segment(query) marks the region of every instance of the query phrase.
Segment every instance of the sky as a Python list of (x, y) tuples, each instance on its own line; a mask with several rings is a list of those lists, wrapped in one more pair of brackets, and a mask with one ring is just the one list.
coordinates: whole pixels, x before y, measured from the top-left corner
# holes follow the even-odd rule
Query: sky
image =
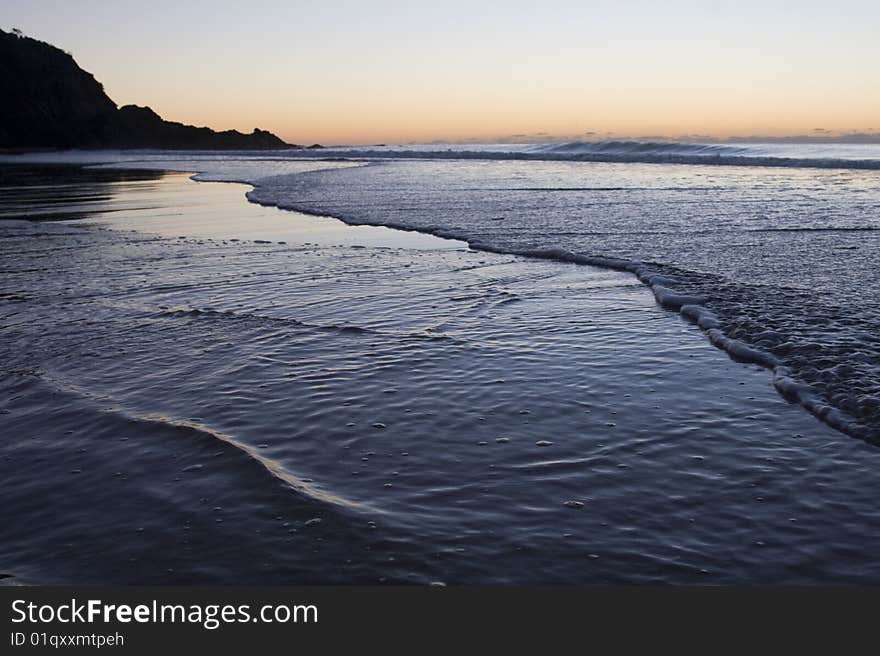
[(513, 141), (639, 137), (698, 138), (761, 135), (774, 136), (861, 132), (880, 133), (880, 1), (669, 1), (579, 0), (433, 2), (382, 0), (240, 1), (0, 0), (0, 28), (16, 29), (71, 52), (82, 67), (94, 74), (117, 104), (149, 105), (165, 118), (220, 129), (268, 129), (293, 143), (358, 144), (446, 141)]

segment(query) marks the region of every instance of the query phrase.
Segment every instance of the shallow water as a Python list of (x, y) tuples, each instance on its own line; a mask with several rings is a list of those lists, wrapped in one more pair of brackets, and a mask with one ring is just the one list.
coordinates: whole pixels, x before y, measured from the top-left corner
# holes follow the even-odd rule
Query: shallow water
[(876, 270), (880, 255), (880, 175), (877, 171), (574, 162), (464, 161), (390, 161), (348, 170), (324, 171), (261, 180), (249, 197), (258, 202), (341, 217), (349, 222), (417, 229), (461, 239), (484, 249), (605, 265), (634, 272), (652, 286), (663, 303), (699, 318), (716, 344), (774, 368), (778, 387), (840, 430), (871, 441), (880, 441), (880, 285)]
[[(173, 174), (149, 182), (102, 182), (106, 213), (88, 211), (88, 222), (0, 222), (1, 419), (0, 472), (4, 481), (2, 568), (15, 582), (307, 582), (586, 583), (619, 582), (877, 582), (880, 517), (874, 498), (878, 450), (829, 428), (776, 394), (764, 369), (732, 361), (708, 344), (698, 328), (659, 308), (649, 291), (629, 274), (586, 266), (475, 251), (434, 238), (408, 236), (246, 204), (242, 185), (206, 185)], [(209, 228), (205, 213), (217, 214), (221, 228)]]
[(263, 153), (73, 152), (0, 157), (0, 161), (75, 162), (153, 169), (197, 170), (201, 179), (251, 182), (257, 186), (248, 196), (257, 202), (342, 218), (352, 225), (381, 225), (454, 237), (481, 249), (604, 266), (632, 272), (650, 286), (661, 303), (699, 323), (712, 343), (738, 357), (767, 366), (779, 391), (838, 429), (859, 438), (880, 444), (880, 296), (876, 273), (880, 242), (880, 143), (664, 143), (608, 141), (541, 144), (439, 144)]

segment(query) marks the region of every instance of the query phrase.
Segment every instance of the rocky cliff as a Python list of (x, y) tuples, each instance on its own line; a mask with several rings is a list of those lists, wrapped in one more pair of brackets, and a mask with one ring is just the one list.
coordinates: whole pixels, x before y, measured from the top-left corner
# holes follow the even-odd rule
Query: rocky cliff
[(206, 149), (264, 149), (293, 147), (270, 132), (256, 129), (248, 135), (232, 130), (220, 132), (204, 127), (196, 127), (163, 120), (150, 108), (130, 105), (119, 108), (105, 93), (103, 87), (92, 75), (79, 67), (71, 55), (51, 45), (16, 33), (0, 30), (0, 149), (129, 148)]

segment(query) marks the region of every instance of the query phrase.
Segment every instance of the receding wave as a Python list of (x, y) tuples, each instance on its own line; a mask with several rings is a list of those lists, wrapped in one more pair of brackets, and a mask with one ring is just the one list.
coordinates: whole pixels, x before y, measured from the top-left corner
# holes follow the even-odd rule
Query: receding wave
[[(237, 469), (241, 475), (262, 478), (264, 484), (280, 484), (298, 496), (301, 501), (324, 511), (365, 510), (365, 505), (318, 488), (288, 470), (282, 465), (232, 436), (191, 421), (180, 421), (161, 415), (132, 413), (116, 405), (110, 409), (96, 402), (107, 399), (77, 384), (47, 377), (41, 377), (41, 383), (51, 389), (52, 393), (68, 396), (72, 403), (78, 404), (83, 413), (94, 413), (120, 427), (117, 432), (125, 434), (138, 434), (137, 428), (147, 428), (146, 434), (172, 434), (175, 438), (194, 445), (202, 443), (228, 450)], [(197, 463), (182, 469), (188, 473), (197, 473), (203, 465)]]
[[(167, 430), (171, 430), (183, 439), (213, 441), (229, 447), (253, 463), (257, 464), (270, 476), (296, 493), (322, 505), (328, 505), (353, 509), (364, 509), (363, 505), (317, 488), (288, 471), (279, 463), (258, 453), (257, 450), (238, 441), (233, 437), (191, 422), (175, 421), (166, 417), (149, 415), (143, 416), (124, 414), (124, 420), (133, 424), (148, 424)], [(187, 471), (197, 471), (200, 465), (193, 465)]]
[[(487, 181), (487, 171), (429, 162), (390, 164), (259, 181), (248, 199), (263, 204), (338, 218), (351, 224), (374, 224), (467, 241), (473, 249), (591, 265), (631, 272), (651, 288), (659, 304), (700, 325), (712, 343), (737, 359), (772, 369), (778, 390), (839, 431), (880, 444), (880, 369), (875, 342), (865, 336), (880, 331), (880, 310), (874, 300), (873, 281), (852, 279), (859, 270), (871, 270), (870, 243), (854, 240), (878, 233), (871, 216), (847, 218), (847, 214), (868, 207), (861, 193), (851, 194), (852, 204), (839, 207), (838, 218), (828, 218), (830, 200), (810, 201), (798, 185), (813, 184), (818, 173), (795, 183), (787, 177), (779, 183), (755, 173), (745, 189), (737, 175), (718, 193), (698, 186), (687, 206), (665, 197), (666, 185), (643, 190), (623, 209), (589, 196), (591, 189), (553, 206), (523, 203), (488, 185), (474, 186), (466, 175)], [(752, 218), (757, 203), (743, 193), (763, 202), (768, 184), (783, 197), (791, 218)], [(734, 217), (734, 228), (718, 232), (712, 222), (719, 207)], [(793, 226), (807, 202), (816, 220), (835, 225)], [(758, 230), (785, 235), (772, 241), (748, 241)], [(796, 241), (799, 235), (829, 235), (834, 243)], [(859, 304), (845, 301), (847, 286), (863, 290)], [(860, 177), (849, 183), (855, 192), (871, 182)], [(581, 218), (585, 206), (596, 208), (587, 220)], [(506, 180), (510, 170), (499, 170), (495, 178)], [(824, 260), (836, 273), (826, 272), (817, 262)], [(447, 208), (440, 217), (437, 206)], [(687, 207), (686, 221), (680, 214)]]

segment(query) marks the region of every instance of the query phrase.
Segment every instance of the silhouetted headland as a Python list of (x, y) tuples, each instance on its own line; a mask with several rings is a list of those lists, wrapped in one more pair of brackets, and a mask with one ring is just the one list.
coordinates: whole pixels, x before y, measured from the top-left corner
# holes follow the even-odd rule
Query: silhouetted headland
[(219, 132), (206, 127), (197, 127), (164, 120), (149, 107), (127, 105), (118, 108), (93, 75), (79, 67), (71, 55), (52, 45), (12, 32), (0, 31), (0, 120), (0, 149), (138, 148), (187, 149), (269, 149), (299, 147), (285, 142), (270, 132), (255, 128), (251, 134), (230, 130)]

